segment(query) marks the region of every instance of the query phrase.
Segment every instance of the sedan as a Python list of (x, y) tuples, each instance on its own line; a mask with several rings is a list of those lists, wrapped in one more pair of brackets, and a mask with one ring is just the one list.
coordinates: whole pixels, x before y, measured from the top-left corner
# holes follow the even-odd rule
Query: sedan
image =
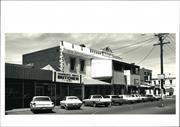
[(46, 96), (37, 96), (33, 97), (32, 101), (30, 103), (30, 110), (35, 113), (36, 111), (41, 110), (47, 110), (52, 111), (53, 108), (54, 110), (54, 104), (51, 100), (50, 97)]
[(124, 102), (123, 98), (122, 98), (117, 95), (108, 95), (104, 96), (104, 98), (108, 98), (111, 99), (111, 103), (114, 104), (119, 104), (120, 105), (124, 103)]
[(159, 95), (153, 95), (156, 101), (158, 101), (162, 99), (163, 98)]
[(155, 99), (155, 97), (154, 96), (149, 94), (150, 95), (146, 95), (147, 99), (147, 101), (154, 101)]
[(119, 95), (119, 97), (123, 99), (126, 103), (132, 103), (130, 104), (135, 103), (136, 100), (135, 99), (132, 95)]
[(67, 110), (70, 108), (75, 108), (80, 109), (82, 104), (82, 102), (78, 97), (74, 96), (68, 96), (64, 97), (65, 98), (61, 101), (60, 102), (60, 106), (61, 108), (65, 108)]

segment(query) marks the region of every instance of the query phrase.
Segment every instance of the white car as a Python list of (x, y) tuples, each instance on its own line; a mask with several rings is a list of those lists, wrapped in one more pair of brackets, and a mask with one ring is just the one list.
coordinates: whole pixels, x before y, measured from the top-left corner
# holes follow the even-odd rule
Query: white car
[(65, 108), (67, 110), (70, 108), (75, 108), (80, 109), (82, 104), (82, 102), (78, 97), (74, 96), (65, 96), (63, 100), (61, 101), (60, 102), (60, 106), (61, 108)]
[(127, 103), (135, 103), (136, 100), (135, 99), (132, 95), (119, 95), (120, 98), (125, 99), (123, 100)]
[(84, 99), (83, 102), (85, 106), (89, 105), (95, 107), (99, 105), (102, 105), (106, 107), (111, 106), (111, 99), (109, 98), (105, 98), (101, 95), (90, 95), (88, 99)]
[(142, 100), (141, 96), (138, 94), (134, 94), (131, 96), (133, 96), (136, 102), (141, 102)]
[(104, 98), (108, 98), (111, 99), (111, 103), (113, 104), (117, 104), (122, 105), (124, 102), (124, 100), (117, 95), (105, 95)]
[(54, 110), (54, 104), (51, 100), (49, 96), (34, 96), (31, 102), (30, 103), (30, 110), (35, 113), (36, 111), (41, 110), (47, 110), (52, 111), (53, 108)]
[(153, 95), (156, 101), (157, 100), (158, 101), (162, 99), (161, 95)]

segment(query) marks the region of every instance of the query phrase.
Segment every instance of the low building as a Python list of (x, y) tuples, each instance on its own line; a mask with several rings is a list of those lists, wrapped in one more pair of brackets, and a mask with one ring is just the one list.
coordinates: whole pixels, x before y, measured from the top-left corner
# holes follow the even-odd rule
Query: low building
[(141, 68), (140, 71), (140, 93), (143, 94), (154, 94), (153, 90), (154, 88), (154, 84), (153, 86), (151, 79), (152, 81), (152, 70), (144, 68)]
[[(176, 92), (176, 78), (174, 77), (166, 77), (164, 80), (163, 84), (164, 90), (164, 94), (168, 95), (166, 96), (172, 96), (177, 94), (175, 94)], [(152, 84), (155, 86), (154, 90), (154, 94), (160, 94), (161, 86), (161, 82), (158, 78), (154, 78), (152, 80)]]

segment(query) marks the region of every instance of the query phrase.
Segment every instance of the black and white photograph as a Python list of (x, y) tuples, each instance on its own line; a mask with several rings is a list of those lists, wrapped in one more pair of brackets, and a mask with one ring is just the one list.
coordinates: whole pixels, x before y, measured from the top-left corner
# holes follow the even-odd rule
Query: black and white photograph
[(132, 34), (112, 33), (82, 33), (77, 34), (49, 33), (34, 34), (22, 33), (6, 33), (5, 39), (6, 43), (5, 84), (5, 106), (7, 115), (16, 114), (175, 114), (176, 92), (176, 63), (175, 59), (176, 49), (175, 33), (136, 33)]
[(1, 2), (1, 59), (0, 111), (0, 126), (5, 127), (138, 127), (148, 127), (159, 126), (164, 127), (179, 126), (179, 59), (180, 1), (170, 1), (166, 0), (162, 1), (144, 1), (126, 0), (120, 1), (116, 0), (80, 1), (73, 0), (61, 1), (56, 0), (48, 1), (28, 1), (5, 0)]

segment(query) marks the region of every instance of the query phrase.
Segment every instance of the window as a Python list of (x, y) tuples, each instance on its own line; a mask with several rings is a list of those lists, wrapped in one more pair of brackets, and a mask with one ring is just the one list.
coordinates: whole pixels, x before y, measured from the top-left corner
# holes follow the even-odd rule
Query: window
[(135, 68), (135, 73), (138, 74), (139, 74), (139, 68)]
[(75, 69), (76, 59), (74, 58), (70, 58), (70, 69), (71, 71), (75, 71)]
[(137, 85), (139, 84), (139, 80), (138, 79), (134, 79), (134, 84)]
[(81, 58), (80, 63), (80, 72), (84, 72), (85, 70), (85, 60), (82, 60)]
[(170, 81), (170, 84), (172, 84), (172, 80), (168, 80)]
[(154, 85), (156, 85), (156, 79), (154, 82)]

